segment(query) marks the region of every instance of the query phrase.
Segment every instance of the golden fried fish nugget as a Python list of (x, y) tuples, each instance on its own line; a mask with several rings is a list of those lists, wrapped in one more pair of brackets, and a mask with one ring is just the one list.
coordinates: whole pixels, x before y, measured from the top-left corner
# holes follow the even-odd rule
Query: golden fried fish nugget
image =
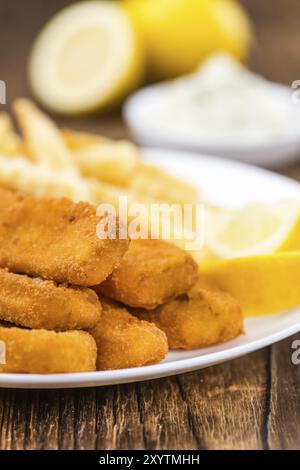
[(157, 363), (163, 360), (168, 351), (166, 335), (153, 324), (148, 322), (139, 320), (129, 313), (126, 309), (115, 303), (101, 298), (102, 307), (103, 309), (101, 318), (97, 325), (89, 331), (94, 338), (96, 342), (98, 350), (97, 363), (97, 370), (110, 370), (137, 367)]
[(78, 287), (69, 287), (62, 285), (58, 285), (52, 281), (48, 281), (37, 278), (31, 278), (25, 275), (11, 273), (4, 269), (0, 269), (0, 319), (9, 322), (26, 327), (39, 329), (60, 330), (85, 329), (93, 327), (100, 318), (101, 310), (101, 304), (95, 292), (91, 289)]
[(96, 362), (97, 350), (95, 342), (91, 335), (85, 332), (79, 331), (56, 332), (45, 330), (32, 330), (14, 327), (0, 326), (0, 340), (5, 344), (5, 363), (0, 365), (0, 372), (45, 374), (60, 373), (94, 371)]
[(206, 347), (227, 341), (236, 337), (243, 333), (243, 318), (241, 309), (238, 303), (231, 295), (208, 286), (203, 285), (201, 281), (197, 281), (199, 282), (186, 294), (164, 305), (162, 305), (151, 311), (141, 310), (134, 310), (133, 313), (140, 319), (152, 322), (165, 332), (167, 336), (170, 349), (183, 349), (188, 350), (198, 348)]
[(164, 241), (151, 240), (138, 240), (132, 241), (128, 250), (123, 258), (119, 267), (115, 269), (106, 281), (96, 288), (97, 291), (108, 297), (121, 302), (132, 307), (141, 307), (147, 309), (152, 309), (161, 304), (187, 292), (197, 280), (198, 267), (195, 262), (189, 254), (183, 250), (175, 246)]
[(113, 270), (117, 266), (128, 247), (129, 241), (118, 239), (118, 230), (116, 234), (117, 239), (99, 239), (96, 233), (96, 228), (101, 218), (97, 217), (95, 207), (85, 202), (75, 203), (65, 198), (41, 198), (28, 196), (18, 193), (14, 193), (4, 190), (0, 190), (0, 267), (6, 267), (11, 271), (19, 273), (25, 273), (29, 275), (82, 286), (90, 286), (101, 283)]

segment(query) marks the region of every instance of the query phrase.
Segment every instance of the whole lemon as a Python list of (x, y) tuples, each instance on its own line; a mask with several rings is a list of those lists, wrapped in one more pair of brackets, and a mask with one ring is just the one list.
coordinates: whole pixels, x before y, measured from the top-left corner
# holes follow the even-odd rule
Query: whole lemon
[(137, 29), (144, 44), (148, 58), (148, 64), (152, 79), (167, 79), (191, 72), (210, 54), (214, 52), (225, 51), (242, 60), (246, 58), (252, 39), (252, 31), (250, 21), (241, 6), (233, 0), (124, 0), (123, 5), (136, 25)]

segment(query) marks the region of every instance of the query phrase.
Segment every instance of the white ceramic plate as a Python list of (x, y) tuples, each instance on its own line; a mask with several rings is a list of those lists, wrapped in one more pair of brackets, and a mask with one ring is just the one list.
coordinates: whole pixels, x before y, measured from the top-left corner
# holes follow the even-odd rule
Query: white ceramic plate
[[(275, 315), (258, 318), (248, 318), (245, 323), (246, 335), (221, 345), (204, 349), (184, 352), (180, 351), (171, 352), (163, 363), (156, 365), (137, 368), (112, 371), (69, 374), (37, 375), (13, 374), (0, 374), (0, 387), (29, 388), (65, 388), (98, 386), (147, 380), (190, 371), (206, 367), (238, 357), (274, 343), (300, 331), (300, 308), (294, 310)], [(148, 161), (159, 165), (171, 172), (198, 186), (204, 198), (210, 202), (233, 207), (249, 202), (259, 201), (263, 202), (300, 198), (300, 185), (293, 181), (260, 169), (242, 164), (216, 158), (198, 155), (193, 157), (188, 153), (147, 149), (146, 154)]]
[[(179, 149), (219, 156), (267, 167), (274, 167), (299, 160), (300, 156), (300, 106), (296, 107), (297, 123), (286, 135), (261, 142), (257, 142), (253, 139), (244, 140), (239, 136), (234, 140), (223, 139), (217, 135), (204, 137), (200, 132), (198, 136), (183, 133), (174, 128), (167, 128), (153, 124), (153, 114), (157, 113), (157, 108), (165, 92), (165, 84), (156, 84), (144, 88), (131, 95), (126, 102), (123, 109), (124, 117), (136, 140), (142, 145), (153, 146), (163, 148)], [(290, 103), (292, 92), (290, 88), (282, 85), (273, 84), (274, 100), (283, 100)]]

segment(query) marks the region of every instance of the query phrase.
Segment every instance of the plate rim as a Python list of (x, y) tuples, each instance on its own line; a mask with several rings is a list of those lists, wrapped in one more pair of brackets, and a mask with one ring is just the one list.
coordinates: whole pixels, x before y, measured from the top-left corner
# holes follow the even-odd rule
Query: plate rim
[[(171, 362), (139, 367), (135, 368), (106, 371), (52, 374), (26, 374), (0, 373), (0, 388), (50, 389), (71, 388), (82, 388), (100, 386), (114, 385), (152, 380), (156, 379), (194, 371), (201, 368), (205, 368), (235, 359), (256, 351), (287, 338), (295, 334), (300, 331), (300, 321), (282, 330), (261, 338), (242, 345), (238, 345), (228, 349), (210, 353), (200, 356), (178, 360)], [(300, 308), (292, 310), (300, 313)], [(107, 377), (101, 381), (102, 376)]]
[[(241, 169), (242, 171), (246, 169), (253, 173), (259, 173), (273, 179), (277, 179), (279, 181), (284, 182), (299, 189), (299, 196), (300, 194), (300, 182), (285, 175), (276, 172), (276, 171), (266, 167), (262, 167), (248, 162), (229, 159), (225, 156), (213, 155), (201, 151), (193, 152), (188, 150), (158, 147), (154, 147), (146, 145), (142, 145), (140, 148), (142, 153), (146, 160), (157, 159), (159, 154), (165, 154), (165, 157), (172, 158), (172, 154), (176, 154), (179, 159), (183, 157), (185, 161), (187, 160), (199, 162), (200, 160), (203, 162), (219, 164)], [(167, 170), (172, 174), (172, 168)], [(159, 164), (156, 161), (155, 164)], [(155, 154), (158, 154), (156, 157)]]

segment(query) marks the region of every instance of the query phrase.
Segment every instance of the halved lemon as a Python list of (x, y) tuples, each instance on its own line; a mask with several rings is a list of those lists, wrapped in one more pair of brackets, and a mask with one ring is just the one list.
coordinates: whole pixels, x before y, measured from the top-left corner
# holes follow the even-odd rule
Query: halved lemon
[(283, 251), (296, 250), (300, 249), (300, 201), (288, 201), (280, 203), (263, 205), (261, 204), (253, 204), (236, 211), (231, 211), (227, 210), (216, 212), (208, 212), (206, 223), (206, 245), (217, 258), (239, 258), (256, 255), (272, 253), (278, 251)]
[(100, 109), (117, 103), (129, 93), (140, 81), (143, 71), (143, 55), (132, 23), (128, 16), (118, 4), (106, 1), (87, 1), (72, 5), (62, 10), (47, 23), (38, 36), (32, 50), (29, 65), (29, 78), (32, 89), (37, 99), (46, 107), (58, 113), (71, 114), (78, 114)]

